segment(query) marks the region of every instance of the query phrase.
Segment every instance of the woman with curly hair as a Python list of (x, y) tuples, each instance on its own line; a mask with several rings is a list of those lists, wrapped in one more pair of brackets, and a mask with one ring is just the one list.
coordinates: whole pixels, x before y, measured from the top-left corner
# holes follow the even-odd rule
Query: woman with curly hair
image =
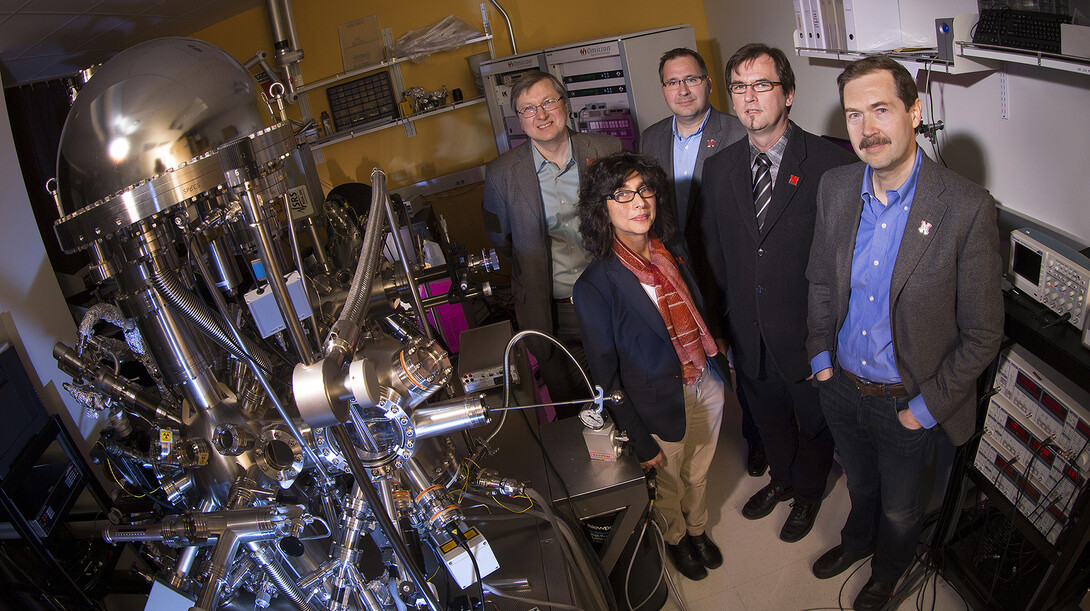
[(688, 578), (697, 581), (722, 564), (722, 554), (706, 533), (708, 515), (705, 497), (706, 478), (716, 445), (722, 416), (726, 368), (716, 364), (717, 347), (704, 322), (702, 298), (696, 286), (681, 237), (675, 235), (675, 223), (668, 206), (657, 204), (671, 193), (664, 170), (649, 156), (623, 151), (593, 162), (581, 183), (577, 209), (584, 246), (595, 258), (574, 285), (574, 305), (592, 376), (609, 393), (621, 391), (625, 399), (611, 408), (619, 428), (625, 430), (644, 471), (657, 469), (658, 505), (665, 523), (664, 535), (677, 569)]

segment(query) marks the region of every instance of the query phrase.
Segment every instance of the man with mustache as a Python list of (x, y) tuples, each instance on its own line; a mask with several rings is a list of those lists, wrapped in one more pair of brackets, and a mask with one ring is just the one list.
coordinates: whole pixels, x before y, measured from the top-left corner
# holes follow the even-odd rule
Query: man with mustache
[(769, 515), (781, 501), (795, 499), (779, 535), (783, 541), (796, 542), (810, 532), (821, 504), (833, 458), (833, 440), (821, 411), (817, 391), (807, 379), (810, 371), (806, 348), (806, 268), (813, 231), (816, 195), (820, 177), (828, 170), (853, 160), (849, 152), (805, 131), (788, 119), (794, 96), (794, 74), (783, 51), (756, 42), (742, 47), (726, 62), (726, 82), (736, 112), (748, 136), (709, 158), (704, 167), (700, 210), (710, 268), (714, 274), (733, 347), (737, 379), (749, 401), (769, 462), (770, 483), (753, 495), (742, 508), (743, 516), (755, 520)]
[(1000, 291), (1001, 264), (994, 201), (987, 191), (929, 160), (915, 142), (915, 128), (921, 123), (921, 103), (912, 74), (891, 58), (876, 55), (849, 64), (837, 78), (850, 140), (863, 163), (832, 170), (821, 180), (814, 237), (807, 274), (810, 283), (807, 346), (823, 409), (847, 478), (852, 507), (841, 533), (842, 542), (821, 556), (812, 567), (816, 578), (831, 578), (872, 553), (871, 577), (854, 600), (854, 609), (878, 609), (890, 602), (896, 583), (912, 562), (921, 528), (928, 489), (924, 486), (941, 430), (957, 445), (967, 442), (976, 428), (976, 380), (997, 352), (1003, 333), (1003, 304)]
[[(523, 74), (511, 88), (512, 105), (529, 140), (486, 164), (482, 213), (486, 236), (500, 254), (512, 262), (512, 289), (516, 319), (521, 330), (534, 329), (556, 336), (571, 350), (583, 367), (587, 367), (571, 297), (573, 285), (592, 259), (581, 244), (576, 213), (580, 177), (593, 160), (622, 149), (621, 140), (609, 135), (573, 133), (567, 126), (569, 111), (563, 86), (553, 74), (535, 70)], [(553, 402), (587, 399), (591, 395), (576, 365), (551, 343), (533, 337), (529, 342)], [(557, 413), (564, 417), (578, 412), (578, 405), (557, 407)]]

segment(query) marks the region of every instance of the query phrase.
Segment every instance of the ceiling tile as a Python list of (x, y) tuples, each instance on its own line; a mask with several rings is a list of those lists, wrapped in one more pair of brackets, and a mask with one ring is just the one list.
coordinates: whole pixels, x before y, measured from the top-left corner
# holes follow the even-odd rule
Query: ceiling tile
[(26, 49), (49, 37), (56, 31), (76, 17), (72, 15), (19, 14), (7, 20), (0, 24), (0, 59), (13, 59), (21, 56)]

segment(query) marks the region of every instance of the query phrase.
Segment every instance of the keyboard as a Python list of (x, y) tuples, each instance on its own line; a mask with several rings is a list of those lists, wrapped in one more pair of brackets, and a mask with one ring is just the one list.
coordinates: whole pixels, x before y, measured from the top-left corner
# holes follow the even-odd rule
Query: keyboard
[(1059, 54), (1061, 51), (1060, 24), (1071, 24), (1072, 18), (1066, 15), (1033, 11), (1025, 11), (1002, 8), (1004, 9), (985, 9), (981, 11), (979, 20), (974, 29), (973, 43), (993, 45), (1035, 51)]

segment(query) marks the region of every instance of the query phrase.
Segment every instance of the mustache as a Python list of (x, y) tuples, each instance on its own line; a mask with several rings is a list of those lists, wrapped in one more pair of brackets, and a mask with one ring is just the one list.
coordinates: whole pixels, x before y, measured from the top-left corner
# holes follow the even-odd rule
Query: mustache
[(891, 143), (889, 139), (881, 136), (865, 137), (860, 143), (860, 148), (868, 148), (874, 146)]

